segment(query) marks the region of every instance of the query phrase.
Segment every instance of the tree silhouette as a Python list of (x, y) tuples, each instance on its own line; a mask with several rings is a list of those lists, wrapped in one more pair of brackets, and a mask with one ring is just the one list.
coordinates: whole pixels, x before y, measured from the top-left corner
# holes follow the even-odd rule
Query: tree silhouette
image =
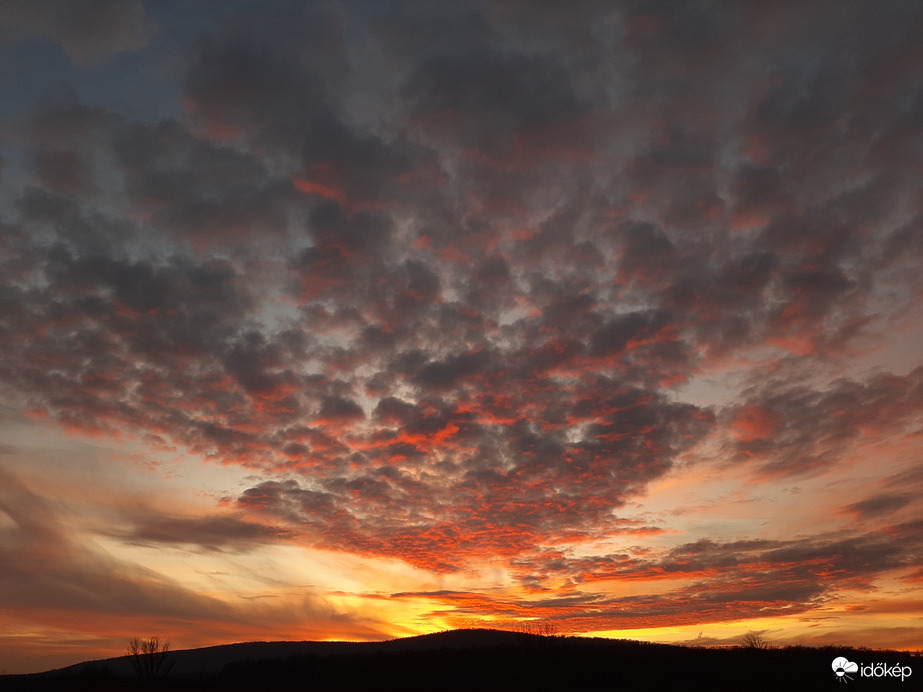
[(544, 637), (560, 637), (557, 623), (550, 621), (544, 621), (532, 620), (525, 622), (520, 622), (517, 626), (517, 631), (522, 634), (539, 636)]
[(745, 648), (758, 649), (768, 649), (772, 648), (772, 644), (760, 634), (751, 632), (744, 636), (742, 640), (742, 644)]
[(130, 661), (134, 669), (142, 679), (152, 681), (159, 679), (162, 675), (166, 676), (172, 666), (172, 662), (165, 667), (171, 645), (170, 640), (161, 640), (157, 635), (146, 639), (135, 637), (129, 640), (128, 650), (130, 657)]

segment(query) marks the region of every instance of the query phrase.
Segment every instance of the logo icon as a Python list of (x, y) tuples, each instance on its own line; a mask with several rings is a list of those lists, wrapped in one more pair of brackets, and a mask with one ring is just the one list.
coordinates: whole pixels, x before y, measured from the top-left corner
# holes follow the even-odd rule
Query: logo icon
[(836, 675), (838, 682), (848, 683), (848, 681), (854, 679), (847, 673), (858, 673), (859, 667), (857, 663), (848, 661), (845, 657), (836, 657), (832, 663), (832, 668)]

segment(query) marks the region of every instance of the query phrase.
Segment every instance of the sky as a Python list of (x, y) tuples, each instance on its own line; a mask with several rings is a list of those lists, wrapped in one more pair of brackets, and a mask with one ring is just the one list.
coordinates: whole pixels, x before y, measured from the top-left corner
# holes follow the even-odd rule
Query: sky
[(550, 625), (560, 633), (708, 645), (734, 644), (750, 631), (776, 643), (923, 649), (923, 25), (920, 2), (365, 2), (3, 1), (0, 19), (0, 672), (30, 672), (124, 653), (130, 637), (157, 635), (182, 648), (252, 640), (380, 640), (457, 628)]

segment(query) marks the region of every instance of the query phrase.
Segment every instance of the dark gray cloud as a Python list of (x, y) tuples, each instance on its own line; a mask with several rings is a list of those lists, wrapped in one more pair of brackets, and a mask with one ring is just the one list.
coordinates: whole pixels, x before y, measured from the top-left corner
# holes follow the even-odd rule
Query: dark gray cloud
[(92, 170), (86, 159), (74, 150), (46, 150), (37, 153), (37, 164), (39, 179), (46, 189), (74, 195), (87, 194), (95, 189)]
[(890, 494), (879, 494), (849, 505), (845, 506), (842, 511), (860, 518), (875, 518), (893, 513), (910, 504), (914, 499), (913, 495)]
[(226, 247), (258, 236), (262, 243), (286, 233), (287, 211), (299, 198), (288, 179), (268, 172), (265, 162), (253, 155), (197, 138), (176, 122), (164, 121), (152, 126), (135, 125), (114, 133), (112, 145), (115, 158), (122, 169), (129, 199), (137, 211), (150, 215), (150, 222), (160, 231), (174, 231), (181, 240)]
[(237, 517), (226, 515), (207, 517), (192, 517), (166, 516), (159, 512), (150, 512), (145, 514), (139, 513), (132, 517), (132, 527), (128, 532), (113, 534), (123, 540), (135, 544), (160, 544), (176, 546), (197, 546), (209, 551), (227, 550), (232, 551), (245, 551), (260, 545), (265, 545), (287, 537), (286, 531), (272, 527), (247, 521)]
[(923, 403), (923, 369), (918, 368), (902, 377), (889, 374), (879, 374), (863, 382), (845, 379), (834, 381), (828, 387), (816, 389), (783, 381), (773, 381), (748, 391), (745, 402), (724, 411), (724, 419), (736, 440), (732, 446), (737, 460), (758, 464), (759, 472), (771, 476), (816, 473), (837, 464), (849, 451), (849, 445), (872, 431), (883, 439), (901, 434), (919, 420)]
[(551, 126), (561, 120), (579, 117), (581, 110), (570, 88), (568, 76), (557, 62), (539, 57), (509, 56), (491, 51), (473, 52), (469, 48), (462, 56), (437, 55), (428, 59), (411, 75), (404, 88), (406, 95), (419, 111), (417, 117), (448, 114), (452, 135), (461, 147), (505, 148), (511, 144), (511, 139), (518, 131)]
[(147, 14), (141, 1), (116, 2), (109, 0), (93, 0), (86, 2), (59, 0), (39, 5), (16, 0), (3, 4), (0, 15), (7, 39), (20, 40), (36, 37), (58, 43), (71, 59), (80, 66), (88, 66), (124, 51), (136, 50), (146, 45), (156, 31), (156, 25)]

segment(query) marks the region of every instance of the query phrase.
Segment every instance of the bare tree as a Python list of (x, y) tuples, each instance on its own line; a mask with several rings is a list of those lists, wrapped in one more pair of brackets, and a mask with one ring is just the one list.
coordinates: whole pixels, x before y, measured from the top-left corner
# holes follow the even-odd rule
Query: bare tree
[(167, 674), (172, 666), (172, 662), (165, 666), (172, 643), (168, 640), (161, 640), (157, 635), (146, 639), (135, 637), (129, 641), (128, 650), (132, 666), (142, 679), (154, 681)]
[(536, 624), (536, 633), (545, 637), (555, 637), (559, 636), (559, 628), (557, 623), (550, 621), (541, 621)]
[(751, 632), (744, 636), (742, 640), (742, 644), (745, 648), (758, 649), (768, 649), (772, 648), (772, 644), (760, 634)]
[(556, 622), (544, 620), (532, 620), (518, 623), (516, 630), (521, 634), (526, 635), (532, 635), (544, 637), (560, 637), (558, 624)]

